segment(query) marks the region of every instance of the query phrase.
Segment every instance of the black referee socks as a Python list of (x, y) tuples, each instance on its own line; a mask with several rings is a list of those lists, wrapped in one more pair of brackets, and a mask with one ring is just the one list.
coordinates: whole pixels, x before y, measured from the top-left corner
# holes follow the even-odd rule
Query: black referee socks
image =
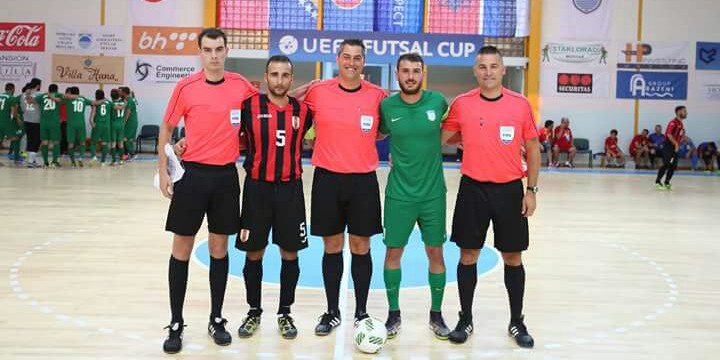
[(511, 313), (511, 319), (516, 320), (521, 318), (522, 314), (523, 301), (526, 275), (522, 264), (518, 266), (505, 265), (504, 270), (504, 280), (508, 295)]
[(323, 279), (328, 307), (328, 311), (339, 313), (339, 308), (338, 304), (339, 300), (339, 292), (341, 279), (343, 271), (343, 257), (342, 252), (334, 254), (325, 253), (323, 257), (322, 264)]
[(472, 316), (472, 307), (475, 289), (477, 282), (477, 267), (475, 263), (469, 265), (465, 265), (459, 262), (457, 268), (457, 272), (458, 288), (461, 306), (461, 310), (465, 316)]
[(221, 314), (224, 300), (228, 276), (229, 266), (229, 258), (227, 254), (224, 258), (217, 259), (210, 256), (210, 261), (209, 276), (211, 299), (211, 318), (222, 318)]
[(171, 255), (169, 262), (168, 280), (169, 284), (169, 290), (172, 319), (172, 323), (178, 322), (183, 323), (183, 315), (182, 317), (184, 300), (187, 287), (188, 275), (188, 267), (189, 261), (182, 261), (178, 260)]
[(356, 318), (360, 315), (367, 313), (366, 309), (372, 273), (372, 262), (369, 250), (366, 254), (352, 254), (351, 274), (353, 279), (356, 304), (355, 316)]

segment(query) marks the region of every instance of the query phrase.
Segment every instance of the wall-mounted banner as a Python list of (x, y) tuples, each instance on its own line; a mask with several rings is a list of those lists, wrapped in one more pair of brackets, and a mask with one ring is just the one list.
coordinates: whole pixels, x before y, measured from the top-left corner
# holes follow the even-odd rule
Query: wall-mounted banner
[(712, 101), (720, 101), (720, 72), (696, 72), (695, 82), (695, 93), (696, 97)]
[(367, 63), (394, 63), (399, 55), (411, 52), (416, 52), (423, 56), (426, 64), (435, 65), (452, 65), (461, 66), (473, 64), (476, 51), (483, 46), (483, 37), (478, 35), (405, 34), (399, 33), (384, 33), (315, 31), (271, 30), (270, 35), (270, 55), (280, 54), (289, 56), (293, 61), (335, 61), (338, 45), (345, 39), (357, 38), (362, 39), (367, 49), (366, 58)]
[(92, 54), (121, 55), (127, 53), (127, 42), (125, 34), (125, 28), (122, 26), (82, 26), (52, 25), (49, 30), (48, 39), (50, 52), (73, 54), (71, 53)]
[(696, 70), (720, 70), (720, 43), (716, 42), (697, 42), (696, 53)]
[(6, 82), (14, 82), (17, 88), (21, 88), (24, 83), (35, 77), (43, 78), (42, 70), (44, 62), (44, 55), (36, 53), (26, 53), (0, 52), (0, 82), (4, 84)]
[(565, 66), (569, 64), (574, 65), (598, 66), (603, 67), (607, 65), (608, 48), (606, 44), (601, 42), (547, 42), (542, 48), (541, 59), (543, 64), (550, 65), (560, 65)]
[(45, 33), (46, 29), (44, 23), (12, 23), (0, 22), (0, 51), (36, 51), (40, 52), (45, 51)]
[(52, 81), (63, 83), (124, 84), (124, 57), (99, 56), (59, 55), (55, 54), (52, 59)]
[(687, 70), (689, 62), (689, 43), (685, 42), (646, 42), (642, 43), (634, 42), (628, 42), (623, 45), (621, 43), (618, 50), (617, 67), (621, 69), (652, 69), (675, 70)]
[(132, 32), (133, 36), (132, 45), (132, 54), (138, 54), (161, 55), (199, 55), (199, 50), (197, 43), (198, 34), (203, 30), (201, 28), (189, 27), (164, 27), (142, 26), (133, 26)]
[(598, 39), (607, 40), (611, 38), (612, 4), (612, 0), (557, 0), (550, 2), (558, 7), (556, 10), (558, 14), (557, 18), (561, 25), (562, 37), (572, 39)]
[(173, 84), (177, 82), (181, 79), (202, 70), (200, 57), (196, 56), (135, 56), (128, 58), (126, 71), (133, 84), (157, 84), (166, 83)]
[(606, 71), (562, 71), (543, 70), (543, 75), (541, 79), (541, 91), (543, 96), (562, 97), (601, 98), (608, 98), (610, 95), (610, 72)]
[(147, 25), (170, 26), (178, 25), (177, 14), (178, 0), (128, 0), (128, 16), (129, 24), (134, 25)]
[(688, 87), (688, 74), (683, 72), (647, 72), (625, 71), (617, 71), (617, 78), (616, 97), (620, 99), (640, 99), (663, 100), (686, 100)]

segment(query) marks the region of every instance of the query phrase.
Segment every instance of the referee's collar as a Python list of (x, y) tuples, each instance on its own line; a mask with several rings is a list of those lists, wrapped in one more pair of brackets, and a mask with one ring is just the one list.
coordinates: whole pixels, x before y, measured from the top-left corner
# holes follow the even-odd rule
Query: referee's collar
[(494, 98), (489, 98), (485, 96), (481, 93), (480, 92), (480, 97), (485, 100), (491, 102), (493, 102), (498, 101), (503, 98), (503, 93), (502, 93), (498, 96)]
[(206, 83), (210, 85), (219, 85), (223, 83), (224, 83), (225, 79), (224, 76), (222, 79), (215, 81), (208, 80), (206, 76), (205, 81)]

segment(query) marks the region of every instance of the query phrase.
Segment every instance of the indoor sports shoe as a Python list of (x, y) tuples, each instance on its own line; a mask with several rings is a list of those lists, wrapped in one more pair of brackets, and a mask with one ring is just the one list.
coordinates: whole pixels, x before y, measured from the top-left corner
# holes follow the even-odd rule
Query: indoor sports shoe
[(288, 314), (282, 314), (277, 319), (279, 331), (281, 335), (284, 339), (293, 339), (297, 337), (297, 329), (294, 324), (294, 319)]
[(656, 189), (659, 190), (664, 190), (666, 189), (664, 185), (660, 183), (656, 183), (655, 186), (656, 184)]
[(665, 190), (672, 190), (672, 185), (670, 183), (666, 183), (664, 184)]
[(472, 333), (473, 331), (472, 317), (464, 315), (462, 312), (459, 312), (459, 320), (454, 330), (448, 334), (448, 338), (452, 343), (461, 344), (465, 342)]
[(325, 336), (330, 334), (333, 328), (337, 327), (341, 322), (340, 314), (339, 311), (330, 311), (323, 314), (320, 318), (318, 323), (315, 328), (315, 334), (319, 336)]
[(238, 330), (238, 335), (242, 338), (248, 338), (252, 336), (256, 332), (260, 325), (260, 314), (250, 313), (244, 318), (242, 323)]
[(364, 313), (356, 313), (354, 319), (354, 326), (357, 327), (360, 322), (370, 317), (367, 313), (363, 312)]
[(168, 334), (167, 338), (163, 341), (163, 351), (168, 354), (175, 354), (181, 351), (182, 347), (183, 330), (185, 326), (182, 322), (174, 322), (164, 328), (164, 329), (168, 329)]
[(429, 325), (431, 330), (433, 331), (436, 337), (441, 340), (447, 340), (451, 331), (445, 323), (441, 312), (437, 311), (430, 311)]
[(524, 323), (524, 316), (522, 316), (518, 319), (512, 320), (511, 321), (508, 328), (508, 333), (510, 337), (514, 338), (518, 346), (525, 348), (532, 348), (534, 345), (534, 340), (528, 332), (526, 327)]
[(227, 319), (216, 317), (210, 320), (208, 327), (208, 334), (212, 337), (214, 341), (217, 345), (226, 346), (230, 344), (232, 340), (230, 333), (224, 328), (227, 323)]
[(400, 310), (392, 310), (388, 312), (388, 317), (385, 324), (388, 339), (392, 339), (396, 337), (401, 327), (401, 319)]

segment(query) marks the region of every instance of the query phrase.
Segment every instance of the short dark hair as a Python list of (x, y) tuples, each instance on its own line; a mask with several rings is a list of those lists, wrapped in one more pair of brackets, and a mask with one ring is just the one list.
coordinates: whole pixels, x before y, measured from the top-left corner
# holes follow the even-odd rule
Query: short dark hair
[(53, 83), (54, 84), (50, 84), (48, 88), (48, 91), (52, 93), (57, 92), (58, 92), (58, 85)]
[(96, 100), (101, 100), (105, 99), (105, 94), (103, 90), (101, 89), (97, 89), (95, 93), (95, 96)]
[(649, 134), (649, 130), (648, 129), (644, 129), (641, 131), (648, 132)]
[(214, 27), (212, 28), (206, 28), (201, 31), (198, 37), (198, 47), (202, 49), (201, 42), (204, 37), (212, 39), (216, 39), (222, 37), (224, 46), (227, 46), (227, 37), (223, 30)]
[(70, 93), (76, 95), (80, 95), (80, 91), (79, 87), (75, 86), (74, 85), (71, 89), (72, 92)]
[(125, 86), (121, 87), (119, 87), (119, 89), (122, 93), (126, 95), (130, 95), (131, 91), (131, 89), (129, 87)]
[(12, 83), (6, 83), (5, 87), (5, 91), (10, 91), (15, 89), (15, 85)]
[(72, 87), (66, 87), (65, 92), (65, 94), (72, 94)]
[(686, 106), (682, 105), (680, 105), (675, 108), (675, 112), (676, 114), (681, 110), (686, 109)]
[(618, 133), (619, 132), (615, 129), (612, 129), (610, 132), (610, 134), (614, 134), (617, 135)]
[(362, 53), (363, 59), (365, 56), (366, 48), (362, 40), (358, 39), (344, 39), (340, 44), (338, 48), (338, 52), (337, 54), (339, 57), (341, 53), (345, 46), (358, 46), (362, 48)]
[(33, 88), (41, 85), (41, 79), (37, 78), (32, 78), (30, 82), (31, 87), (33, 87)]
[(548, 127), (554, 125), (554, 121), (552, 120), (546, 120), (544, 124), (544, 127)]
[(479, 49), (476, 55), (497, 55), (502, 58), (503, 56), (499, 49), (497, 47), (490, 45), (485, 45)]
[(282, 55), (274, 55), (269, 58), (266, 63), (266, 71), (267, 73), (270, 64), (274, 62), (281, 63), (286, 63), (290, 64), (291, 70), (291, 74), (293, 71), (293, 64), (289, 57)]
[(408, 53), (401, 55), (398, 59), (396, 65), (396, 69), (400, 70), (399, 69), (399, 66), (401, 61), (406, 61), (416, 63), (420, 62), (421, 66), (424, 66), (424, 60), (420, 54), (416, 53)]
[(30, 83), (28, 83), (24, 85), (21, 90), (21, 93), (24, 93), (29, 87), (30, 89)]
[(113, 88), (110, 93), (112, 100), (113, 100), (117, 101), (115, 100), (119, 99), (120, 95), (119, 90), (115, 88)]

